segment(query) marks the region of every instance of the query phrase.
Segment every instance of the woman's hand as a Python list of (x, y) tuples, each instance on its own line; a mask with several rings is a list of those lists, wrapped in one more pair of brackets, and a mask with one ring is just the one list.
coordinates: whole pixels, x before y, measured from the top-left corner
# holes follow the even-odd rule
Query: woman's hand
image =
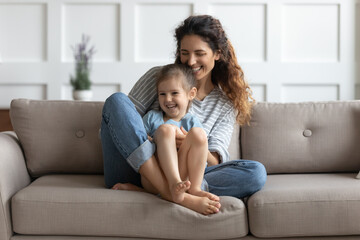
[(210, 152), (209, 150), (208, 155), (207, 163), (208, 161), (208, 166), (211, 166), (219, 164), (220, 160), (220, 158), (219, 154), (215, 152)]
[(180, 131), (176, 131), (176, 146), (178, 150), (182, 144), (183, 140), (185, 139), (188, 132), (182, 127), (181, 126)]

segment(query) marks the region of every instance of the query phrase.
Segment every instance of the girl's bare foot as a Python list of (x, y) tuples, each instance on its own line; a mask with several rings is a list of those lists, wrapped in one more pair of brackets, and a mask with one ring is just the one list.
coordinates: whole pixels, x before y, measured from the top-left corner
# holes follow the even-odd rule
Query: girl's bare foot
[(118, 183), (114, 185), (111, 189), (116, 190), (122, 190), (135, 191), (139, 191), (143, 192), (145, 191), (144, 189), (130, 183)]
[(220, 198), (216, 195), (212, 194), (212, 193), (201, 190), (191, 190), (191, 188), (188, 192), (193, 195), (200, 197), (206, 197), (213, 201), (215, 201), (219, 202), (220, 200)]
[(192, 195), (188, 195), (190, 196), (182, 203), (180, 204), (195, 211), (199, 213), (204, 215), (208, 215), (213, 214), (219, 212), (219, 210), (221, 207), (221, 206), (220, 202), (211, 200), (207, 197), (200, 197)]
[(176, 183), (170, 191), (172, 196), (173, 201), (176, 203), (180, 203), (184, 200), (184, 196), (185, 192), (189, 189), (191, 185), (190, 181), (186, 180), (188, 181), (184, 181)]

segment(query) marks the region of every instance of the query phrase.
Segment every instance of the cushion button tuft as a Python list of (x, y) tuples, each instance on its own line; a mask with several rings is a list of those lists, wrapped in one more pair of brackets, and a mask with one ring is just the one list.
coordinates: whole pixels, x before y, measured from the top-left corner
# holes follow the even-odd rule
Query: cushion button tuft
[(307, 129), (303, 131), (303, 135), (306, 137), (310, 137), (312, 135), (312, 131), (308, 129)]
[(82, 130), (78, 130), (75, 134), (77, 138), (83, 138), (85, 136), (85, 132)]

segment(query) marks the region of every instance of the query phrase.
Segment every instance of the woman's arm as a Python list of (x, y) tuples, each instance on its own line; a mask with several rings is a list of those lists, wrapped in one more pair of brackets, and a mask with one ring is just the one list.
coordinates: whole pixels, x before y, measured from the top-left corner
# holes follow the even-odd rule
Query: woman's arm
[(209, 151), (217, 154), (217, 159), (219, 163), (225, 162), (230, 160), (228, 149), (230, 142), (235, 122), (235, 116), (233, 108), (229, 108), (227, 113), (223, 114), (214, 125), (208, 136)]
[(137, 110), (140, 114), (143, 117), (153, 103), (156, 99), (157, 98), (156, 81), (156, 76), (161, 68), (162, 67), (154, 67), (144, 74), (135, 84), (129, 93), (128, 96), (130, 99), (134, 104)]

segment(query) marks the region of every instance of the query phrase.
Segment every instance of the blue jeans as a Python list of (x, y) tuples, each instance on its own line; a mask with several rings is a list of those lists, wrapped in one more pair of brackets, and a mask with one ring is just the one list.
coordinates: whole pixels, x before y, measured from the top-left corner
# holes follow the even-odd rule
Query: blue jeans
[[(143, 125), (142, 118), (129, 98), (124, 93), (115, 93), (108, 98), (105, 103), (103, 108), (101, 128), (101, 139), (103, 151), (105, 184), (110, 188), (117, 183), (131, 183), (141, 187), (141, 177), (138, 172), (141, 165), (147, 161), (155, 152), (155, 145), (147, 140), (147, 134)], [(245, 160), (236, 160), (205, 168), (205, 177), (210, 192), (219, 196), (233, 196), (239, 198), (246, 197), (260, 190), (265, 183), (267, 174), (264, 166), (260, 162)]]

